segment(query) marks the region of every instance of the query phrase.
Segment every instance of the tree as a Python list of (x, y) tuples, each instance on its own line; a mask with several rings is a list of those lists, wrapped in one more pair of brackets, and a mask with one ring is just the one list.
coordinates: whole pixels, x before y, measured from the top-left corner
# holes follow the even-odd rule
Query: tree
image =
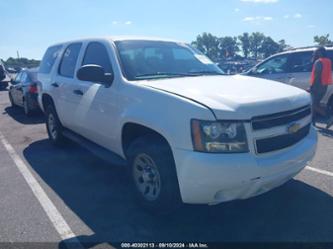
[(248, 33), (243, 33), (243, 35), (241, 35), (237, 38), (240, 40), (240, 43), (242, 50), (243, 53), (245, 58), (248, 58), (250, 50), (250, 37)]
[(314, 39), (314, 43), (317, 43), (317, 45), (322, 46), (332, 46), (333, 44), (333, 43), (330, 39), (329, 41), (329, 34), (325, 34), (327, 35), (317, 36), (315, 36)]
[(254, 32), (256, 33), (252, 33), (249, 39), (250, 41), (250, 51), (251, 53), (257, 61), (257, 59), (261, 49), (262, 44), (265, 38), (264, 34), (259, 32)]
[(268, 57), (276, 53), (280, 52), (280, 45), (274, 41), (271, 37), (267, 36), (269, 37), (265, 37), (262, 43), (259, 51), (261, 52), (264, 58)]
[(286, 44), (285, 40), (283, 39), (278, 42), (279, 46), (279, 52), (281, 52), (288, 49), (289, 47), (290, 49), (290, 46)]
[(211, 34), (206, 32), (201, 35), (198, 35), (196, 39), (196, 41), (192, 42), (192, 46), (193, 45), (207, 56), (212, 60), (217, 62), (220, 56), (219, 53), (219, 39)]
[(225, 36), (227, 37), (223, 37), (219, 38), (219, 42), (220, 56), (223, 58), (234, 58), (236, 54), (239, 50), (237, 39), (237, 37), (233, 37)]
[(9, 57), (5, 62), (6, 67), (12, 67), (31, 68), (39, 66), (40, 62), (39, 60), (30, 59), (24, 58), (15, 58)]

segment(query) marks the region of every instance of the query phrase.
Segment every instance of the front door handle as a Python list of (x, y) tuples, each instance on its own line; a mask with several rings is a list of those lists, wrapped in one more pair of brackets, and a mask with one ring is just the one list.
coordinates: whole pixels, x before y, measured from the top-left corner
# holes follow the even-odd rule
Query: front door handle
[(84, 94), (81, 90), (77, 89), (75, 90), (73, 90), (73, 92), (74, 94), (82, 96)]
[(59, 87), (59, 84), (56, 82), (55, 82), (50, 85), (54, 87)]

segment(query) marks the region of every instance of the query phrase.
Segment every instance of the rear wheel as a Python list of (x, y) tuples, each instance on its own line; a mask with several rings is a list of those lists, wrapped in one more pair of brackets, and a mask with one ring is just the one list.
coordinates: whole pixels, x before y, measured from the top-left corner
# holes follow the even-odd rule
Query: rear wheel
[(53, 105), (51, 104), (47, 106), (46, 111), (46, 125), (48, 136), (50, 140), (52, 143), (53, 144), (58, 146), (63, 144), (65, 140), (62, 133), (63, 129), (63, 128), (58, 118), (57, 114)]
[(11, 106), (14, 107), (16, 107), (16, 105), (13, 99), (11, 92), (9, 90), (8, 94)]
[(181, 205), (181, 201), (178, 181), (173, 156), (169, 146), (163, 139), (152, 136), (144, 136), (134, 141), (128, 150), (128, 156), (130, 167), (130, 171), (133, 182), (134, 190), (139, 201), (148, 211), (158, 214), (164, 214), (172, 211)]

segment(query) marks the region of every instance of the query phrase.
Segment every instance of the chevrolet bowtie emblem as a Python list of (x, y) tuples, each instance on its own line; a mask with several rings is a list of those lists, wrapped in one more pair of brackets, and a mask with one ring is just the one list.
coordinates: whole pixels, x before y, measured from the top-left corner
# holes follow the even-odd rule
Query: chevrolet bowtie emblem
[(295, 123), (290, 125), (289, 125), (287, 129), (288, 133), (291, 134), (297, 133), (301, 128), (301, 125), (297, 123)]

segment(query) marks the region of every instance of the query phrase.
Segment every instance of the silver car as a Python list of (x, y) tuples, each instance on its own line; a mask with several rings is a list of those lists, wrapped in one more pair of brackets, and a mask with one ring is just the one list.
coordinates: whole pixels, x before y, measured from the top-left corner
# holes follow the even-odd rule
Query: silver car
[[(290, 50), (280, 53), (274, 55), (270, 57), (258, 64), (247, 72), (244, 74), (251, 76), (273, 80), (277, 81), (297, 87), (305, 90), (309, 88), (310, 84), (309, 82), (312, 69), (312, 56), (314, 51), (317, 47), (310, 47), (308, 48), (301, 48)], [(324, 97), (321, 102), (322, 106), (327, 106), (329, 111), (333, 114), (333, 85), (330, 85), (325, 96)], [(333, 61), (333, 47), (327, 47), (327, 53), (329, 58)]]

